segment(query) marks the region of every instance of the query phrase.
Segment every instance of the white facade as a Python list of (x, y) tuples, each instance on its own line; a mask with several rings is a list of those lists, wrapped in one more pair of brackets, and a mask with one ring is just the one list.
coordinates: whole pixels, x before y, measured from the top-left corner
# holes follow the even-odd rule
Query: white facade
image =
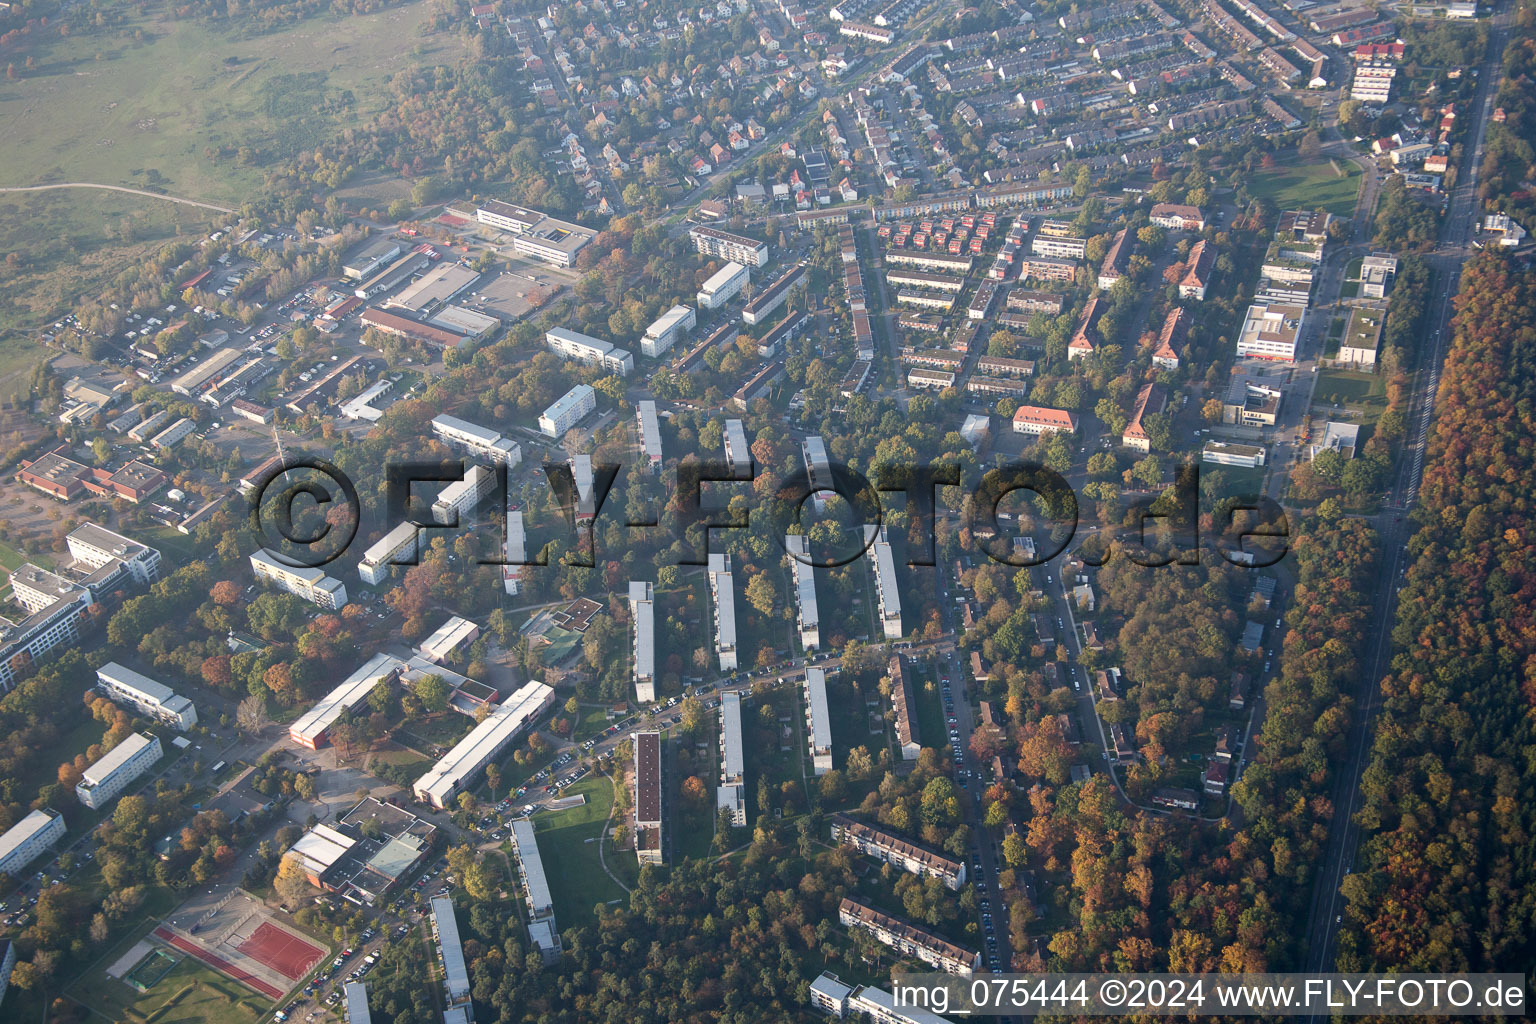
[(696, 227), (690, 230), (690, 237), (699, 253), (723, 258), (741, 264), (760, 267), (767, 263), (768, 245), (760, 241), (709, 227)]
[(158, 736), (133, 733), (95, 763), (87, 768), (75, 790), (77, 797), (85, 807), (95, 810), (101, 809), (156, 763), (162, 755), (162, 747)]
[(874, 570), (879, 610), (883, 634), (886, 639), (899, 639), (903, 634), (900, 599), (897, 583), (894, 556), (886, 534), (886, 529), (882, 524), (870, 548), (870, 556)]
[(178, 695), (169, 687), (115, 662), (109, 662), (97, 670), (98, 689), (115, 702), (129, 705), (143, 714), (165, 725), (185, 731), (198, 722), (195, 706), (188, 698)]
[(13, 880), (19, 880), (21, 870), (65, 836), (66, 826), (62, 815), (52, 809), (42, 808), (31, 812), (0, 836), (0, 874), (9, 875)]
[(1078, 260), (1084, 258), (1086, 249), (1086, 240), (1079, 238), (1045, 236), (1036, 234), (1031, 241), (1031, 252), (1035, 255), (1053, 258)]
[(555, 922), (553, 900), (537, 843), (534, 825), (530, 820), (523, 818), (512, 823), (511, 837), (528, 914), (529, 934), (533, 944), (540, 952), (546, 964), (555, 961), (563, 950)]
[(595, 390), (590, 385), (579, 384), (553, 403), (539, 416), (539, 430), (547, 436), (558, 439), (596, 408)]
[(419, 539), (419, 528), (412, 522), (402, 522), (366, 550), (358, 568), (360, 579), (370, 585), (376, 585), (390, 578), (392, 564), (413, 562), (417, 555)]
[(461, 519), (471, 513), (495, 487), (496, 480), (495, 472), (483, 466), (475, 465), (470, 467), (463, 479), (451, 483), (441, 491), (431, 510), (435, 523), (446, 526), (458, 525)]
[(693, 328), (696, 324), (696, 315), (693, 309), (680, 305), (676, 305), (647, 327), (641, 342), (641, 351), (643, 355), (652, 358), (658, 357), (670, 349), (684, 332)]
[(1351, 98), (1370, 106), (1383, 106), (1390, 102), (1391, 87), (1397, 71), (1396, 66), (1390, 63), (1371, 63), (1356, 66), (1351, 87)]
[(258, 579), (266, 580), (286, 591), (328, 610), (336, 611), (345, 606), (348, 600), (344, 584), (316, 568), (290, 567), (279, 561), (268, 550), (263, 548), (252, 554), (249, 559), (252, 570)]
[(17, 623), (0, 617), (0, 692), (9, 692), (30, 664), (39, 660), (57, 646), (77, 641), (80, 635), (79, 624), (80, 616), (96, 602), (89, 590), (82, 587), (61, 598), (48, 607)]
[(745, 433), (742, 421), (738, 419), (727, 419), (724, 424), (723, 441), (726, 458), (735, 476), (739, 478), (750, 478), (753, 474), (753, 459)]
[(506, 514), (506, 537), (504, 546), (503, 561), (509, 563), (502, 566), (502, 575), (505, 593), (509, 595), (518, 595), (521, 591), (522, 563), (526, 561), (526, 540), (522, 512), (509, 510)]
[(738, 660), (733, 581), (729, 556), (721, 553), (710, 553), (708, 571), (715, 612), (715, 636), (720, 672), (734, 672), (738, 667)]
[(813, 760), (814, 775), (822, 776), (834, 768), (830, 716), (826, 685), (825, 671), (820, 668), (806, 668), (805, 673), (806, 703), (806, 717)]
[(806, 651), (820, 649), (819, 616), (815, 590), (814, 567), (803, 560), (809, 557), (806, 539), (803, 535), (786, 535), (785, 542), (796, 587), (797, 601), (797, 622), (802, 648)]
[(641, 448), (651, 474), (659, 474), (662, 468), (663, 456), (660, 430), (656, 404), (654, 400), (647, 399), (636, 402), (637, 427), (641, 443)]
[(371, 1024), (371, 1016), (368, 1005), (366, 985), (360, 982), (347, 982), (344, 987), (347, 1024)]
[(446, 809), (455, 794), (530, 726), (536, 718), (554, 702), (555, 691), (544, 683), (533, 681), (522, 686), (501, 704), (492, 709), (489, 716), (479, 723), (428, 772), (414, 783), (413, 790), (417, 798), (439, 809)]
[(631, 581), (629, 585), (629, 598), (633, 628), (633, 678), (638, 703), (649, 703), (655, 701), (655, 652), (653, 583), (645, 581)]
[(1305, 318), (1305, 308), (1299, 305), (1258, 304), (1249, 306), (1238, 340), (1236, 352), (1239, 357), (1253, 357), (1286, 362), (1294, 361)]
[(452, 659), (460, 648), (475, 641), (481, 632), (474, 622), (456, 615), (450, 618), (419, 645), (417, 649), (421, 656), (436, 664), (442, 664)]
[(622, 376), (627, 376), (633, 369), (633, 356), (628, 350), (620, 348), (605, 340), (586, 335), (566, 328), (556, 327), (548, 330), (545, 335), (547, 348), (558, 355), (586, 365), (595, 365)]
[(719, 710), (720, 718), (721, 777), (717, 797), (717, 810), (730, 810), (734, 826), (746, 826), (744, 767), (744, 755), (741, 727), (741, 698), (738, 692), (732, 691), (722, 694)]
[(721, 308), (740, 293), (743, 287), (750, 282), (750, 272), (746, 266), (732, 261), (706, 280), (696, 296), (700, 308), (711, 310)]
[(520, 446), (500, 433), (453, 416), (443, 415), (433, 418), (432, 425), (434, 435), (448, 444), (461, 447), (512, 468), (521, 463), (522, 455)]
[(145, 586), (158, 580), (161, 557), (159, 550), (147, 546), (88, 521), (79, 526), (66, 537), (69, 554), (77, 561), (96, 570), (115, 560), (122, 562), (137, 583)]

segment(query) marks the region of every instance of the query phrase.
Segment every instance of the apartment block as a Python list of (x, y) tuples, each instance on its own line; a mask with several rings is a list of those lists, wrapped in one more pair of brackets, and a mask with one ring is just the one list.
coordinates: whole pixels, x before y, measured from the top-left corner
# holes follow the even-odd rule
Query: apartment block
[(95, 810), (101, 809), (153, 766), (161, 758), (163, 751), (159, 738), (151, 734), (133, 733), (84, 771), (82, 780), (75, 788), (76, 796), (85, 807)]
[(258, 550), (249, 557), (250, 566), (258, 579), (267, 581), (284, 590), (330, 611), (337, 611), (346, 605), (348, 600), (345, 585), (317, 568), (292, 567), (279, 560), (275, 554), (264, 548)]

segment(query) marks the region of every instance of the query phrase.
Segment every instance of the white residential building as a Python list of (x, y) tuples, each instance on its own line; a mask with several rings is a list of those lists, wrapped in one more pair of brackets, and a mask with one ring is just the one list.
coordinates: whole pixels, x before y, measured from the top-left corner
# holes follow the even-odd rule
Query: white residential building
[(546, 964), (552, 963), (562, 952), (561, 941), (556, 927), (553, 900), (537, 843), (535, 827), (526, 817), (512, 822), (511, 839), (519, 870), (519, 876), (527, 908), (530, 939), (539, 951)]
[(628, 350), (615, 346), (610, 342), (561, 327), (554, 327), (545, 332), (546, 344), (553, 353), (585, 365), (594, 365), (621, 376), (627, 376), (633, 369), (633, 356)]
[(1351, 98), (1370, 106), (1384, 106), (1389, 103), (1392, 84), (1398, 69), (1395, 64), (1388, 62), (1374, 62), (1356, 65), (1351, 88)]
[(138, 584), (146, 586), (158, 580), (161, 558), (159, 551), (91, 522), (85, 522), (66, 536), (67, 549), (74, 560), (93, 569), (100, 569), (112, 562), (120, 562)]
[(738, 419), (727, 419), (724, 424), (723, 441), (726, 459), (734, 476), (738, 478), (749, 479), (753, 476), (753, 458), (746, 438), (742, 421)]
[(512, 468), (519, 464), (522, 457), (520, 445), (500, 433), (453, 416), (443, 415), (433, 418), (432, 423), (433, 433), (444, 442), (461, 447)]
[(741, 697), (739, 692), (732, 691), (722, 694), (719, 711), (721, 727), (721, 770), (720, 783), (717, 793), (717, 810), (730, 810), (733, 825), (745, 826), (747, 822), (745, 804), (744, 759), (741, 725)]
[(596, 408), (595, 390), (589, 385), (579, 383), (553, 403), (540, 415), (538, 423), (540, 431), (548, 437), (559, 439)]
[(463, 517), (467, 517), (496, 486), (496, 474), (488, 468), (480, 465), (472, 465), (463, 479), (450, 483), (440, 493), (432, 508), (434, 522), (444, 526), (457, 526)]
[[(880, 617), (884, 637), (891, 640), (900, 639), (903, 635), (899, 589), (897, 583), (894, 555), (888, 540), (885, 526), (881, 524), (870, 546), (870, 556), (875, 576)], [(866, 529), (877, 530), (872, 525)]]
[(430, 903), (435, 938), (437, 942), (444, 974), (443, 984), (446, 997), (446, 1006), (443, 1012), (444, 1024), (472, 1024), (471, 982), (455, 917), (454, 907), (451, 897), (435, 897)]
[(195, 707), (188, 698), (178, 695), (169, 687), (115, 662), (109, 662), (97, 670), (98, 689), (115, 702), (127, 705), (163, 724), (185, 732), (199, 721)]
[(367, 991), (365, 983), (360, 981), (349, 981), (344, 985), (345, 1003), (347, 1018), (347, 1024), (371, 1024), (371, 1016), (368, 1004)]
[(366, 550), (358, 567), (359, 575), (363, 582), (370, 585), (376, 585), (390, 579), (393, 564), (413, 564), (418, 556), (419, 529), (413, 522), (402, 522)]
[(513, 597), (520, 593), (523, 565), (526, 560), (526, 541), (522, 511), (510, 511), (506, 512), (506, 536), (503, 557), (502, 575), (505, 593)]
[(258, 579), (264, 579), (284, 590), (328, 610), (337, 611), (347, 604), (346, 588), (342, 582), (331, 577), (318, 568), (291, 567), (278, 560), (271, 552), (263, 548), (252, 554), (249, 559), (252, 570)]
[(834, 768), (830, 714), (826, 685), (825, 671), (821, 668), (809, 667), (805, 670), (806, 707), (806, 718), (813, 761), (814, 775), (822, 776)]
[(802, 452), (812, 493), (811, 497), (815, 509), (819, 514), (824, 510), (827, 499), (836, 493), (833, 475), (823, 439), (818, 435), (810, 435), (802, 441)]
[(417, 798), (439, 809), (447, 809), (454, 795), (477, 776), (480, 771), (531, 726), (537, 717), (553, 704), (556, 691), (542, 682), (532, 681), (524, 685), (496, 707), (444, 756), (433, 768), (414, 783), (413, 790)]
[(1252, 357), (1288, 362), (1294, 361), (1305, 318), (1306, 309), (1300, 305), (1256, 304), (1249, 307), (1238, 338), (1236, 353), (1239, 358)]
[(735, 672), (738, 667), (738, 659), (733, 582), (729, 556), (722, 553), (710, 553), (709, 558), (708, 573), (715, 613), (715, 636), (720, 672)]
[(746, 266), (732, 261), (706, 280), (696, 296), (700, 308), (712, 310), (726, 306), (750, 281), (750, 272)]
[(709, 227), (700, 226), (690, 229), (690, 237), (698, 253), (719, 257), (745, 265), (760, 267), (766, 264), (769, 250), (767, 244), (757, 240)]
[(34, 810), (0, 836), (0, 874), (8, 875), (14, 881), (20, 880), (22, 869), (64, 837), (67, 829), (62, 815), (48, 808)]
[(654, 475), (661, 473), (663, 460), (662, 443), (656, 404), (654, 400), (647, 399), (636, 402), (637, 429), (640, 437), (641, 449), (650, 472)]
[(818, 650), (820, 646), (819, 621), (813, 565), (808, 564), (809, 552), (806, 538), (802, 535), (786, 535), (785, 542), (796, 587), (797, 601), (797, 622), (802, 648), (806, 651)]
[(159, 760), (163, 752), (158, 736), (133, 733), (84, 771), (82, 780), (75, 788), (76, 796), (85, 807), (98, 811), (147, 771)]
[(652, 358), (658, 357), (670, 349), (685, 331), (691, 330), (696, 324), (696, 313), (692, 308), (680, 305), (675, 305), (647, 327), (641, 342), (642, 355)]
[(629, 598), (633, 628), (633, 678), (638, 703), (650, 703), (655, 701), (655, 653), (653, 583), (646, 581), (631, 581), (629, 585)]
[(921, 1007), (899, 1004), (891, 993), (873, 986), (850, 986), (842, 982), (835, 973), (823, 972), (809, 987), (809, 1001), (814, 1007), (837, 1019), (867, 1020), (873, 1024), (948, 1024), (947, 1019)]

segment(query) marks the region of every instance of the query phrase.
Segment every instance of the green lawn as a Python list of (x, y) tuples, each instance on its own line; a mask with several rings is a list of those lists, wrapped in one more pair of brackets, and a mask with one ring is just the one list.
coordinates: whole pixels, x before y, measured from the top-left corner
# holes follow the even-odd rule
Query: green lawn
[(1339, 161), (1337, 171), (1332, 161), (1322, 160), (1315, 163), (1283, 167), (1255, 173), (1247, 182), (1247, 190), (1257, 198), (1269, 199), (1281, 209), (1322, 209), (1337, 216), (1349, 217), (1353, 214), (1361, 182), (1359, 169), (1352, 163)]
[(937, 676), (930, 663), (912, 668), (911, 678), (920, 744), (925, 747), (944, 748), (949, 742)]
[(245, 1024), (258, 1024), (270, 1008), (270, 1002), (243, 986), (217, 973), (190, 957), (186, 957), (163, 978), (146, 992), (140, 993), (125, 982), (112, 979), (100, 972), (76, 985), (71, 994), (109, 1019), (119, 1021), (144, 1021), (152, 1017), (156, 1024)]
[(14, 570), (24, 563), (31, 560), (19, 550), (0, 540), (0, 566), (9, 571)]
[[(557, 923), (561, 929), (595, 922), (593, 906), (613, 900), (626, 898), (626, 892), (604, 871), (599, 854), (599, 844), (613, 800), (612, 784), (606, 776), (596, 775), (582, 780), (565, 791), (566, 796), (584, 794), (588, 801), (580, 806), (552, 813), (539, 813), (534, 819), (541, 856), (556, 908)], [(622, 878), (635, 863), (633, 852), (608, 849), (606, 856), (609, 866)]]
[(1314, 402), (1320, 404), (1332, 404), (1336, 401), (1347, 405), (1366, 406), (1385, 403), (1385, 382), (1379, 375), (1339, 369), (1325, 369), (1319, 371), (1317, 384), (1314, 393)]

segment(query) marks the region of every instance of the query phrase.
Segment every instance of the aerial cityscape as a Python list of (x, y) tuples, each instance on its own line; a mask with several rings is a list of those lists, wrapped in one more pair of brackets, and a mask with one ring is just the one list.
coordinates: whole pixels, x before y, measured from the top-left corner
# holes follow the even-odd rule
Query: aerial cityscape
[(835, 0), (194, 0), (190, 2), (0, 1), (0, 1020), (69, 1024), (956, 1021), (962, 1018), (1524, 1017), (1536, 951), (1536, 243), (1536, 5), (1526, 0)]

